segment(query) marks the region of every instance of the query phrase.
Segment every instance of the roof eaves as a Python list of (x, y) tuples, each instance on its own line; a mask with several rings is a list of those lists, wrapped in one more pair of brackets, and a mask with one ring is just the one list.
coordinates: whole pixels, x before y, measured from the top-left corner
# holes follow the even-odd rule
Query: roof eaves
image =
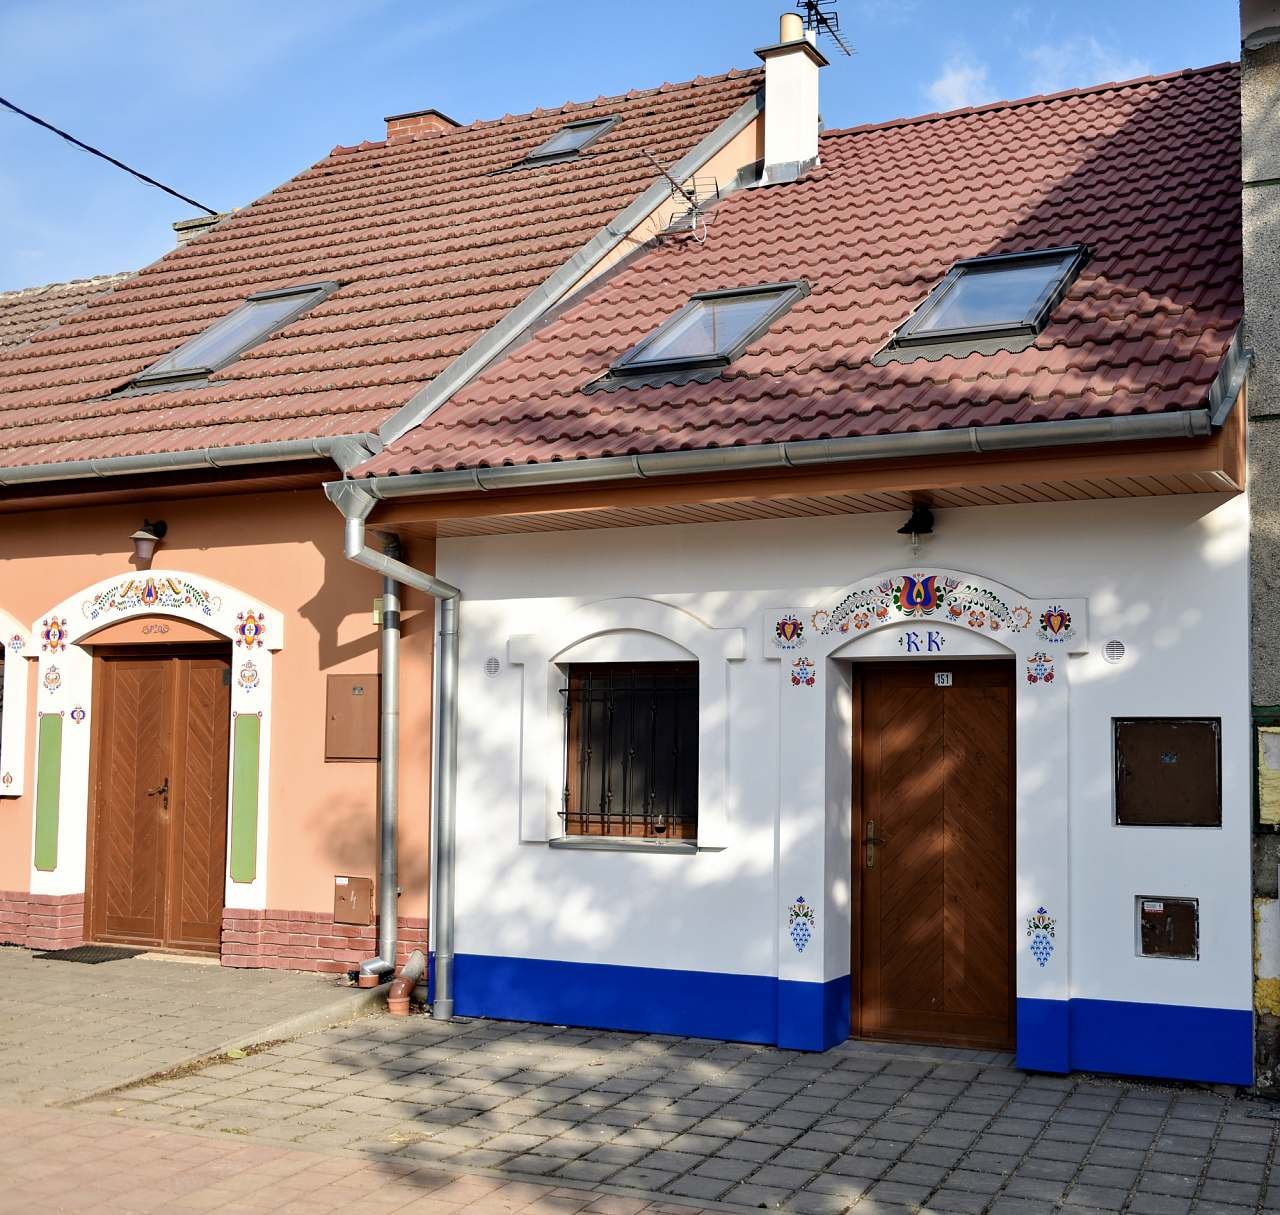
[(331, 459), (344, 474), (368, 460), (381, 449), (377, 437), (370, 434), (354, 434), (315, 439), (277, 441), (162, 453), (151, 453), (47, 464), (28, 465), (0, 468), (0, 487), (60, 480), (98, 479), (106, 477), (235, 467), (250, 464), (312, 459)]
[[(550, 309), (560, 302), (593, 266), (614, 249), (671, 194), (668, 180), (661, 177), (634, 200), (498, 323), (486, 331), (444, 371), (416, 393), (380, 427), (379, 436), (384, 447), (422, 423), (512, 345)], [(671, 168), (669, 176), (682, 182), (751, 124), (763, 109), (764, 93), (760, 88)]]

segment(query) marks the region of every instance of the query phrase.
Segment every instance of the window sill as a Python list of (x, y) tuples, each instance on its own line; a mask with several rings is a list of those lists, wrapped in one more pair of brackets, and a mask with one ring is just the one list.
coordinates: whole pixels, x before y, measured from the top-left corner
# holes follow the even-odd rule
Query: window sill
[(558, 849), (614, 852), (659, 853), (681, 855), (695, 855), (699, 850), (696, 840), (674, 840), (668, 841), (653, 839), (601, 836), (559, 836), (547, 841), (549, 847)]

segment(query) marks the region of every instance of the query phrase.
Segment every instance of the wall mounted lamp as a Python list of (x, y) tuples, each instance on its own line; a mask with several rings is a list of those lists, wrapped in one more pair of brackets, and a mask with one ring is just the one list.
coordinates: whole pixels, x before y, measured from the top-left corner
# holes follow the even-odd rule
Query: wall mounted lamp
[(152, 521), (144, 519), (142, 527), (130, 536), (133, 545), (135, 561), (140, 569), (150, 569), (156, 549), (167, 533), (167, 523), (163, 521)]
[(897, 530), (897, 534), (909, 536), (913, 551), (913, 557), (918, 554), (919, 537), (932, 534), (934, 525), (934, 515), (930, 508), (922, 503), (915, 503), (912, 508), (911, 514), (905, 524)]

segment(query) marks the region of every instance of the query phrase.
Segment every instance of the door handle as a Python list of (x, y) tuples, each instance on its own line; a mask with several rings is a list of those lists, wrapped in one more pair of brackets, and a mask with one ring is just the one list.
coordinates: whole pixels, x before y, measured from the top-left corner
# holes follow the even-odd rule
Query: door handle
[(866, 862), (867, 868), (874, 868), (876, 863), (876, 845), (886, 843), (885, 837), (878, 837), (875, 833), (876, 824), (874, 820), (866, 820), (866, 834), (863, 841), (866, 851)]
[(155, 788), (147, 790), (147, 796), (161, 796), (164, 810), (169, 810), (169, 777), (166, 776), (163, 783)]

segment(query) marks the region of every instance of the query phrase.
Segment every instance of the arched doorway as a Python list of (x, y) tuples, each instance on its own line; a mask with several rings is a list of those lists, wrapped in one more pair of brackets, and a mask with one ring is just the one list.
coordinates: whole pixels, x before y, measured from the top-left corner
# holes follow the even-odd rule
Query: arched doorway
[(155, 571), (103, 582), (61, 603), (34, 626), (40, 653), (38, 768), (32, 878), (32, 892), (84, 898), (84, 934), (90, 939), (217, 953), (224, 907), (264, 906), (268, 754), (272, 652), (281, 646), (282, 619), (241, 592), (180, 571)]

